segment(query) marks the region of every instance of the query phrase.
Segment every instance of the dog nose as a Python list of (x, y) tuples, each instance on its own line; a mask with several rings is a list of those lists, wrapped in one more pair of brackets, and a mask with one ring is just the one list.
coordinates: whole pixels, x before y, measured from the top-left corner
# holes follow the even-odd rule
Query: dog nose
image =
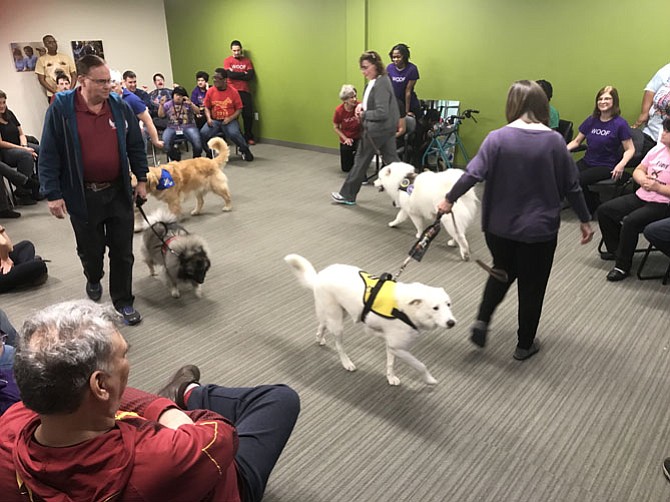
[(456, 324), (454, 320), (449, 320), (447, 323), (447, 328), (452, 328)]

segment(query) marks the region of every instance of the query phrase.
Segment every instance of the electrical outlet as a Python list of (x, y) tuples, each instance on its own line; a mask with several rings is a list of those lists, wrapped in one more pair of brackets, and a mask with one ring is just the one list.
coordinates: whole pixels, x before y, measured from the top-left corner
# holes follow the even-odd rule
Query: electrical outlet
[(255, 112), (254, 114), (254, 118), (257, 122), (259, 120), (259, 116), (258, 112)]

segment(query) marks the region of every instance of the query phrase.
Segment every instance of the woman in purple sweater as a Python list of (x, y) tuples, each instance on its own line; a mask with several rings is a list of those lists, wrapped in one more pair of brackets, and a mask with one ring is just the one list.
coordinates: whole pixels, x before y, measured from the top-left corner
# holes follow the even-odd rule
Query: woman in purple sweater
[(471, 341), (480, 347), (485, 346), (489, 323), (493, 314), (514, 281), (518, 280), (518, 342), (513, 357), (518, 360), (525, 360), (539, 351), (539, 343), (535, 338), (557, 242), (562, 201), (566, 196), (581, 222), (581, 244), (589, 243), (593, 236), (590, 218), (579, 183), (579, 173), (562, 137), (548, 127), (549, 109), (546, 95), (537, 83), (526, 80), (514, 82), (509, 91), (506, 106), (507, 125), (490, 133), (483, 142), (478, 153), (470, 162), (465, 173), (437, 207), (440, 212), (449, 213), (457, 199), (478, 182), (486, 181), (482, 204), (482, 225), (487, 245), (493, 257), (494, 267), (507, 272), (508, 282), (502, 283), (491, 277), (487, 282), (476, 321), (471, 328)]

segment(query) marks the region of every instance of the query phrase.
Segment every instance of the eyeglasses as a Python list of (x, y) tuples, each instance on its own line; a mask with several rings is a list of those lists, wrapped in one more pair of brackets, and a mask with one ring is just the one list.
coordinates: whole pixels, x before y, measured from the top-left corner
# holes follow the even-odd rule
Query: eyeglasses
[(98, 85), (104, 86), (105, 85), (111, 85), (112, 81), (111, 79), (93, 79), (89, 77), (84, 77), (87, 79), (93, 82)]

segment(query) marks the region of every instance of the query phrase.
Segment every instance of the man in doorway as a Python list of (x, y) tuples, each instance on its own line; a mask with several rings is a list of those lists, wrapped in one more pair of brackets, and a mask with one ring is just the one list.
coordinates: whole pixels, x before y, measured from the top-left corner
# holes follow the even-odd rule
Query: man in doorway
[[(243, 106), (239, 93), (231, 86), (227, 86), (226, 70), (222, 68), (216, 68), (213, 79), (214, 85), (207, 90), (204, 101), (205, 113), (207, 122), (202, 128), (201, 133), (203, 145), (207, 144), (208, 140), (220, 132), (235, 143), (239, 148), (244, 161), (252, 162), (254, 158), (240, 130), (239, 124), (237, 119), (242, 112)], [(204, 147), (209, 158), (213, 157), (212, 152), (208, 147)]]
[(40, 84), (46, 91), (47, 101), (50, 101), (52, 95), (58, 92), (56, 77), (57, 73), (62, 72), (70, 76), (71, 82), (75, 82), (77, 77), (77, 71), (74, 62), (70, 56), (64, 53), (58, 52), (58, 45), (53, 35), (45, 35), (42, 39), (47, 51), (45, 55), (39, 57), (35, 66), (35, 70)]
[[(88, 297), (97, 302), (101, 297), (105, 247), (109, 248), (109, 288), (114, 307), (122, 314), (127, 325), (135, 325), (141, 321), (141, 315), (133, 308), (132, 269), (134, 260), (132, 244), (134, 223), (133, 202), (134, 197), (146, 199), (146, 178), (148, 167), (144, 143), (137, 119), (128, 105), (116, 93), (110, 94), (112, 85), (109, 66), (99, 56), (87, 55), (77, 62), (79, 87), (75, 90), (59, 93), (46, 114), (39, 160), (41, 191), (47, 196), (50, 213), (61, 220), (69, 214), (76, 239), (77, 251), (87, 279), (86, 290)], [(131, 169), (138, 181), (134, 194), (130, 180)]]
[(231, 49), (232, 55), (226, 58), (223, 63), (224, 67), (227, 71), (228, 80), (228, 84), (238, 91), (243, 104), (242, 116), (244, 124), (244, 137), (249, 145), (255, 145), (255, 140), (252, 131), (254, 117), (253, 102), (249, 87), (249, 83), (255, 76), (253, 65), (250, 59), (244, 56), (241, 42), (238, 40), (231, 41)]

